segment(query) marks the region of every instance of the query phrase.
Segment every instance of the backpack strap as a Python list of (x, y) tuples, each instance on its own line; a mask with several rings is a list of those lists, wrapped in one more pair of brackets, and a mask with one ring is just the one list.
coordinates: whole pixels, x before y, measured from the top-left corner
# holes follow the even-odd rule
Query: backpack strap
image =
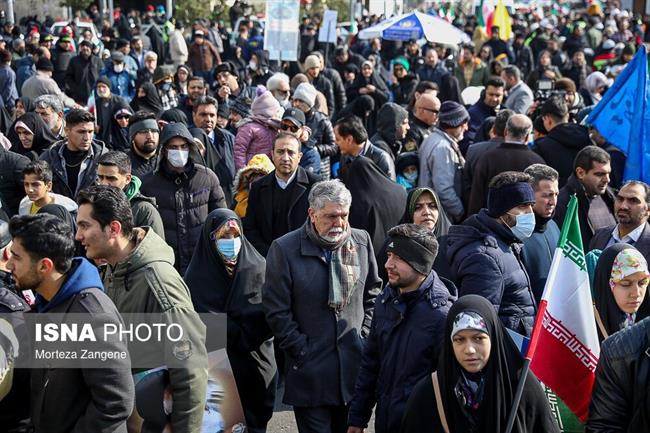
[(444, 431), (445, 433), (449, 433), (449, 429), (444, 410), (442, 401), (441, 396), (440, 388), (437, 376), (437, 372), (433, 372), (431, 376), (435, 395), (438, 414)]

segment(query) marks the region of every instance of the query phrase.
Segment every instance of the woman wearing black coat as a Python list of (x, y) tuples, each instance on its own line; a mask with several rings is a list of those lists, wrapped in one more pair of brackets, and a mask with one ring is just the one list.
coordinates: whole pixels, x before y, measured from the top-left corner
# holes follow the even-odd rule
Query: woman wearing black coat
[[(400, 432), (405, 433), (490, 433), (503, 432), (511, 409), (523, 362), (523, 358), (498, 318), (492, 303), (477, 295), (467, 295), (460, 298), (451, 308), (448, 314), (442, 349), (436, 374), (427, 376), (418, 383), (410, 396)], [(539, 382), (533, 374), (528, 372), (512, 433), (555, 433), (560, 431), (552, 415), (547, 398)], [(437, 386), (440, 397), (439, 402), (433, 386)]]
[(368, 95), (372, 97), (375, 103), (375, 107), (380, 107), (388, 101), (389, 97), (389, 93), (387, 85), (377, 72), (374, 71), (372, 63), (369, 61), (365, 61), (362, 65), (360, 73), (358, 73), (353, 83), (346, 92), (348, 101), (352, 101), (361, 95)]
[(267, 423), (272, 417), (275, 399), (277, 369), (274, 356), (271, 332), (266, 322), (261, 302), (261, 292), (265, 274), (265, 260), (245, 238), (239, 217), (230, 209), (217, 209), (209, 214), (204, 225), (202, 235), (184, 277), (190, 291), (195, 310), (199, 313), (227, 313), (227, 353), (234, 375), (249, 432), (265, 432)]
[(10, 140), (12, 144), (11, 151), (26, 156), (32, 160), (36, 160), (44, 150), (51, 146), (57, 140), (40, 116), (40, 115), (34, 112), (29, 112), (24, 114), (16, 120), (13, 127), (16, 133), (15, 139), (12, 135)]

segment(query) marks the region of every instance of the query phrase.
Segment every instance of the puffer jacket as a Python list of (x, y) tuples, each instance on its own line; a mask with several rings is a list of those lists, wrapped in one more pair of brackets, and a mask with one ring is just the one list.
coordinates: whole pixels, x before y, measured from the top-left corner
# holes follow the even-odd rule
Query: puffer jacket
[(616, 333), (604, 341), (601, 347), (600, 358), (596, 373), (596, 379), (593, 389), (586, 428), (586, 433), (601, 433), (610, 432), (633, 433), (650, 431), (650, 422), (648, 418), (648, 394), (650, 387), (650, 318), (647, 318), (629, 328)]
[[(188, 287), (172, 265), (174, 261), (174, 251), (150, 228), (135, 228), (134, 235), (136, 247), (124, 261), (112, 266), (107, 266), (104, 272), (103, 281), (106, 292), (121, 314), (165, 313), (164, 317), (174, 318), (178, 319), (194, 312)], [(174, 403), (171, 420), (174, 431), (197, 432), (201, 430), (201, 421), (204, 413), (207, 379), (207, 370), (200, 368), (169, 368), (169, 378)], [(183, 320), (185, 326), (191, 325), (187, 337), (190, 341), (194, 356), (205, 356), (205, 327), (202, 322)]]
[(365, 342), (362, 360), (349, 413), (349, 425), (366, 428), (376, 402), (375, 432), (380, 433), (398, 432), (400, 426), (408, 398), (418, 381), (436, 369), (438, 357), (442, 347), (442, 339), (449, 309), (456, 298), (456, 288), (450, 281), (439, 278), (435, 271), (431, 271), (418, 290), (400, 295), (398, 290), (388, 284), (377, 298), (370, 332)]
[(395, 160), (402, 150), (402, 144), (397, 135), (400, 126), (403, 121), (408, 118), (408, 111), (397, 104), (393, 103), (387, 103), (378, 110), (376, 122), (377, 131), (370, 139), (371, 143), (386, 152)]
[(306, 144), (309, 147), (313, 147), (317, 149), (322, 157), (336, 155), (338, 149), (335, 143), (335, 137), (332, 124), (329, 118), (321, 112), (312, 109), (309, 113), (306, 113), (306, 124), (311, 130), (311, 134), (309, 139)]
[(277, 134), (276, 130), (258, 120), (251, 120), (242, 126), (237, 130), (237, 134), (235, 138), (234, 153), (235, 169), (238, 170), (245, 167), (249, 160), (257, 154), (264, 154), (271, 158), (272, 154), (273, 140)]
[(503, 324), (508, 328), (521, 334), (530, 336), (536, 311), (536, 306), (530, 282), (521, 257), (522, 244), (507, 227), (488, 215), (486, 209), (482, 209), (478, 214), (470, 217), (461, 224), (452, 226), (449, 231), (447, 242), (447, 258), (451, 268), (452, 277), (459, 289), (459, 295), (476, 294), (485, 297), (494, 305)]
[(165, 230), (165, 240), (174, 250), (176, 258), (175, 267), (183, 274), (188, 266), (195, 246), (200, 239), (203, 224), (209, 213), (214, 209), (226, 207), (225, 197), (216, 174), (207, 167), (194, 162), (200, 160), (192, 136), (183, 124), (174, 123), (167, 126), (161, 134), (160, 144), (162, 149), (169, 140), (175, 137), (185, 138), (190, 144), (190, 159), (186, 165), (184, 172), (180, 173), (171, 170), (168, 166), (165, 152), (161, 152), (157, 169), (152, 173), (143, 178), (141, 190), (142, 194), (155, 198)]

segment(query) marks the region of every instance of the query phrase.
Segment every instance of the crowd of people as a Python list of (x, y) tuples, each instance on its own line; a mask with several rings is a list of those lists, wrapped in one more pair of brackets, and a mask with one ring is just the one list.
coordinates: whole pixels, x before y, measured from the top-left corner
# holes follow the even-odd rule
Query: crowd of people
[[(577, 195), (582, 242), (590, 267), (597, 331), (603, 344), (586, 432), (648, 431), (650, 360), (642, 355), (650, 343), (650, 302), (646, 296), (650, 247), (650, 186), (640, 180), (623, 180), (626, 155), (585, 120), (647, 37), (640, 17), (621, 8), (617, 0), (569, 7), (563, 4), (512, 14), (512, 38), (495, 25), (486, 30), (473, 14), (453, 16), (439, 4), (433, 10), (467, 33), (472, 42), (457, 46), (418, 41), (363, 40), (353, 34), (328, 47), (318, 41), (319, 16), (303, 16), (297, 61), (276, 61), (264, 50), (261, 29), (239, 0), (230, 8), (230, 24), (202, 19), (189, 23), (165, 19), (164, 8), (115, 12), (113, 26), (94, 4), (85, 13), (100, 31), (98, 40), (72, 23), (56, 35), (48, 33), (52, 19), (23, 18), (18, 25), (4, 20), (0, 34), (0, 312), (81, 312), (104, 314), (192, 312), (227, 314), (227, 350), (249, 432), (265, 432), (277, 398), (292, 406), (300, 433), (362, 433), (375, 413), (375, 432), (495, 432), (504, 430), (524, 361), (507, 330), (530, 337), (570, 198)], [(0, 404), (0, 426), (12, 432), (164, 431), (150, 421), (136, 396), (130, 370), (108, 368), (91, 371), (63, 369), (17, 370)], [(169, 367), (172, 405), (164, 410), (173, 432), (209, 432), (205, 414), (214, 409), (206, 370)], [(530, 372), (516, 416), (514, 432), (560, 432), (543, 389)], [(359, 17), (359, 28), (376, 23), (381, 17)], [(197, 330), (199, 352), (205, 328)]]

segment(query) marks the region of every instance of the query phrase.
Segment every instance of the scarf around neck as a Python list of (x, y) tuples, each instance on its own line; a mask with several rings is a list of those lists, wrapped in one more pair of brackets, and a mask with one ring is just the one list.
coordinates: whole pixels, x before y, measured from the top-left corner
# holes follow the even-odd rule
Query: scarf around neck
[(341, 239), (335, 243), (322, 238), (315, 229), (311, 221), (307, 220), (306, 225), (306, 230), (308, 238), (317, 246), (322, 249), (330, 252), (330, 258), (328, 262), (329, 270), (329, 292), (328, 303), (330, 307), (339, 312), (350, 303), (356, 282), (360, 275), (360, 265), (356, 243), (352, 239), (350, 226), (347, 227)]

